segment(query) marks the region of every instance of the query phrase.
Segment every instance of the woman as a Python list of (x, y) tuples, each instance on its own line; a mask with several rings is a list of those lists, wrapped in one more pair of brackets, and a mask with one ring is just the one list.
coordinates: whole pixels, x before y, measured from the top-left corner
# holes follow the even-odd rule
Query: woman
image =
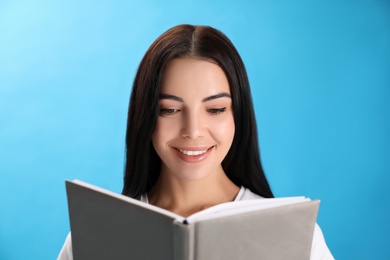
[[(256, 124), (247, 75), (244, 65), (235, 47), (223, 33), (211, 27), (186, 25), (179, 25), (162, 34), (150, 47), (140, 64), (133, 86), (128, 114), (126, 141), (126, 161), (123, 194), (174, 212), (185, 217), (204, 209), (224, 202), (260, 198), (272, 198), (273, 195), (261, 166), (258, 144)], [(333, 259), (326, 245), (320, 229), (316, 226), (313, 241), (311, 259)], [(60, 254), (60, 259), (71, 259), (71, 245), (69, 236)]]

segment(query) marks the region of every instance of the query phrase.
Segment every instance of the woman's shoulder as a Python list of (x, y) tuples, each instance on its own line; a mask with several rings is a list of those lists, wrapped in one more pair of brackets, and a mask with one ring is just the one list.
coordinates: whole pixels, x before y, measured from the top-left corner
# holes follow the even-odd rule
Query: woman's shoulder
[(67, 237), (66, 238), (65, 242), (57, 258), (57, 260), (73, 260), (72, 246), (71, 237), (71, 233), (68, 233)]
[(240, 190), (235, 199), (235, 201), (249, 200), (256, 199), (263, 199), (263, 197), (259, 195), (254, 193), (249, 189), (245, 187), (241, 186)]

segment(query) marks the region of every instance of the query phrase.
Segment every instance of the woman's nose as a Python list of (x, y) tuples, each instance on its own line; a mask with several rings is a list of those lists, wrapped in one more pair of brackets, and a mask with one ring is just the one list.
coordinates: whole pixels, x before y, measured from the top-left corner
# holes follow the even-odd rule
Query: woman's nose
[(186, 114), (184, 118), (183, 119), (183, 123), (181, 133), (182, 137), (193, 139), (197, 139), (203, 137), (204, 133), (204, 128), (201, 117), (198, 115), (194, 113), (195, 114)]

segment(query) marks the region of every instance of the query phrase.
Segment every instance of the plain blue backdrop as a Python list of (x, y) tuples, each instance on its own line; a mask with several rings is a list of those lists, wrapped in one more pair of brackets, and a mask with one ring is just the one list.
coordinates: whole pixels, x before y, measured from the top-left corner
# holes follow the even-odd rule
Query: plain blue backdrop
[(237, 47), (246, 65), (250, 79), (258, 124), (262, 162), (276, 196), (304, 195), (322, 200), (318, 220), (330, 249), (337, 259), (390, 259), (389, 241), (390, 227), (390, 176), (390, 3), (384, 0), (328, 1), (319, 0), (199, 1), (80, 1), (16, 0), (0, 2), (0, 259), (55, 259), (69, 230), (64, 180), (77, 178), (121, 193), (124, 158), (124, 142), (127, 108), (132, 82), (138, 65), (146, 50), (156, 37), (172, 26), (183, 23), (210, 25), (224, 31)]

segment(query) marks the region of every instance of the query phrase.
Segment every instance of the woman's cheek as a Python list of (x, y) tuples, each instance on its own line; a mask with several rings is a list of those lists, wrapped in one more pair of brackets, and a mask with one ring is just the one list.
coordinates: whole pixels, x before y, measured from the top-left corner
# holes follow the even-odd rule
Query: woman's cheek
[(217, 137), (216, 138), (225, 140), (225, 142), (229, 142), (233, 140), (235, 129), (234, 120), (232, 116), (227, 116), (226, 118), (222, 118), (219, 120), (213, 119), (215, 120), (211, 120), (213, 136)]

